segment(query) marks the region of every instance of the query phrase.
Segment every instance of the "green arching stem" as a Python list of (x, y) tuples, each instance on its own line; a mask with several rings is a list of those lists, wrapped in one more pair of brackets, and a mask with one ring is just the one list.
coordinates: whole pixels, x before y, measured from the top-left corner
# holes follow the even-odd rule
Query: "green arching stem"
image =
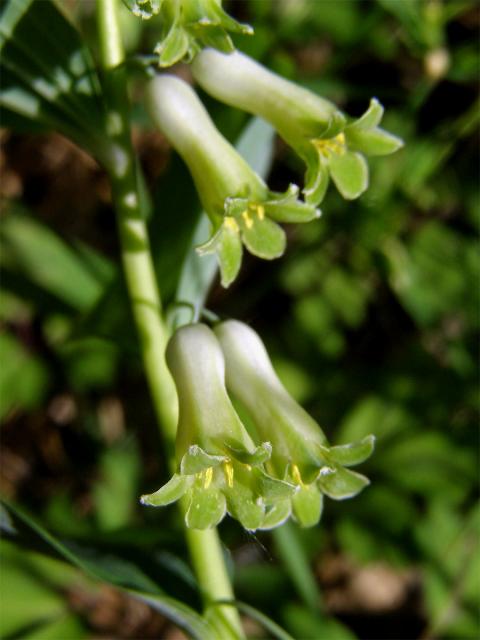
[[(169, 335), (169, 331), (162, 314), (161, 301), (151, 255), (147, 228), (142, 211), (136, 160), (132, 145), (128, 113), (128, 98), (125, 71), (122, 65), (125, 58), (118, 17), (118, 0), (97, 0), (97, 16), (101, 63), (104, 70), (104, 82), (107, 93), (107, 125), (113, 146), (106, 165), (111, 179), (114, 206), (116, 211), (124, 271), (133, 311), (140, 339), (140, 345), (147, 377), (160, 427), (166, 443), (170, 450), (174, 441), (177, 421), (177, 402), (174, 384), (166, 365), (164, 354)], [(206, 615), (222, 640), (238, 640), (244, 638), (239, 616), (235, 607), (227, 605), (215, 605), (215, 601), (232, 601), (234, 596), (226, 568), (217, 529), (201, 531), (186, 529), (185, 534), (192, 562), (204, 599)]]
[(104, 78), (107, 95), (107, 127), (113, 143), (107, 166), (110, 175), (125, 276), (140, 339), (141, 350), (155, 408), (165, 434), (170, 444), (174, 440), (176, 425), (176, 395), (173, 382), (166, 365), (164, 355), (169, 333), (162, 316), (161, 301), (158, 289), (150, 250), (147, 226), (144, 219), (138, 186), (136, 158), (131, 144), (125, 71), (121, 66), (124, 56), (118, 24), (116, 0), (97, 0), (101, 58), (105, 73)]

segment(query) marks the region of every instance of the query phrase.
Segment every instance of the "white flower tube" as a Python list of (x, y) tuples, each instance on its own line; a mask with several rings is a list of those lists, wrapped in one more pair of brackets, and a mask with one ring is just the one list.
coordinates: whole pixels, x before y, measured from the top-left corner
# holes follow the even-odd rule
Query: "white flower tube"
[(298, 187), (291, 185), (284, 194), (271, 192), (263, 181), (225, 138), (219, 133), (193, 89), (183, 81), (171, 75), (160, 75), (151, 81), (147, 90), (147, 105), (154, 123), (166, 136), (185, 161), (193, 178), (202, 204), (212, 223), (213, 232), (210, 240), (199, 248), (200, 253), (216, 253), (220, 266), (223, 286), (228, 286), (235, 278), (240, 268), (242, 256), (242, 244), (254, 255), (266, 259), (277, 258), (284, 253), (286, 242), (285, 232), (276, 222), (307, 222), (319, 216), (319, 211), (313, 206), (298, 200)]
[(368, 188), (368, 168), (364, 155), (388, 155), (402, 146), (402, 140), (377, 127), (383, 114), (383, 108), (376, 99), (372, 99), (369, 108), (360, 119), (353, 121), (338, 110), (334, 104), (299, 86), (273, 73), (249, 57), (237, 51), (227, 54), (206, 48), (196, 56), (192, 65), (193, 74), (198, 83), (210, 94), (223, 102), (262, 117), (273, 125), (286, 142), (301, 156), (307, 166), (304, 193), (307, 202), (314, 204), (320, 203), (326, 192), (330, 176), (343, 197), (347, 199), (355, 199)]

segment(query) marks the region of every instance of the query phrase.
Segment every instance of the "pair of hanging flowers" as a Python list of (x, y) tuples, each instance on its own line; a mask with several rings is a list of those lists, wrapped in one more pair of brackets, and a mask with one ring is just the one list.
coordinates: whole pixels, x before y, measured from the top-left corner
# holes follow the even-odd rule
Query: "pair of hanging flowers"
[[(291, 516), (302, 526), (313, 526), (320, 520), (324, 495), (336, 500), (353, 497), (370, 483), (366, 477), (349, 469), (367, 459), (373, 451), (374, 437), (369, 436), (356, 443), (331, 447), (320, 427), (287, 392), (276, 375), (265, 348), (258, 335), (248, 325), (232, 320), (218, 324), (213, 330), (203, 324), (193, 324), (180, 328), (170, 340), (165, 357), (177, 389), (179, 404), (179, 418), (176, 442), (177, 473), (155, 493), (142, 496), (141, 500), (144, 505), (164, 506), (183, 498), (187, 503), (185, 522), (189, 528), (204, 529), (217, 525), (227, 512), (248, 530), (271, 529), (281, 524)], [(244, 425), (235, 410), (230, 395), (241, 403), (250, 417), (252, 427)]]
[(247, 56), (236, 51), (227, 54), (208, 47), (196, 55), (191, 66), (195, 80), (207, 92), (226, 103), (261, 117), (271, 123), (281, 136), (306, 164), (302, 201), (298, 185), (291, 184), (284, 193), (273, 192), (217, 129), (193, 89), (175, 76), (161, 75), (151, 81), (148, 92), (148, 103), (153, 120), (166, 136), (188, 165), (203, 206), (211, 222), (212, 232), (210, 239), (198, 248), (199, 254), (215, 253), (219, 264), (222, 284), (226, 288), (234, 281), (241, 267), (243, 248), (258, 257), (269, 260), (280, 257), (285, 251), (286, 235), (279, 223), (307, 223), (321, 216), (318, 208), (331, 180), (346, 200), (358, 198), (368, 187), (368, 167), (365, 156), (387, 155), (402, 147), (402, 141), (379, 127), (383, 112), (382, 105), (374, 98), (365, 113), (355, 121), (347, 117), (330, 102), (271, 72)]

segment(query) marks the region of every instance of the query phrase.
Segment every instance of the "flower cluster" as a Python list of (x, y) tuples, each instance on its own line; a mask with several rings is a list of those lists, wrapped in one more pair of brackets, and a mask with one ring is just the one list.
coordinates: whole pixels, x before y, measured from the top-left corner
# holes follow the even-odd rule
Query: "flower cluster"
[(186, 523), (189, 528), (203, 529), (215, 526), (221, 521), (227, 512), (249, 530), (274, 526), (287, 516), (277, 512), (276, 505), (283, 504), (296, 489), (293, 484), (275, 478), (265, 470), (265, 464), (272, 452), (270, 443), (266, 441), (256, 445), (238, 416), (228, 396), (225, 386), (225, 363), (219, 343), (212, 331), (206, 325), (194, 324), (180, 328), (171, 339), (167, 351), (167, 362), (176, 385), (179, 402), (179, 419), (176, 442), (177, 471), (167, 484), (154, 493), (141, 498), (143, 505), (164, 506), (184, 496), (187, 502)]
[[(243, 247), (256, 256), (270, 261), (285, 253), (286, 234), (278, 223), (308, 222), (320, 216), (317, 206), (323, 199), (331, 178), (342, 196), (347, 199), (357, 198), (367, 189), (369, 180), (366, 156), (391, 154), (402, 146), (402, 141), (379, 127), (384, 108), (373, 98), (367, 111), (357, 120), (349, 118), (330, 102), (271, 72), (250, 58), (236, 51), (226, 53), (207, 47), (196, 55), (192, 64), (193, 75), (202, 88), (215, 97), (267, 120), (304, 161), (307, 167), (301, 201), (298, 186), (291, 184), (285, 193), (272, 192), (216, 128), (197, 96), (188, 84), (173, 76), (163, 75), (152, 79), (148, 91), (148, 106), (153, 119), (188, 165), (204, 208), (212, 224), (211, 238), (197, 249), (201, 254), (215, 253), (219, 262), (222, 286), (227, 287), (234, 281), (241, 267)], [(191, 16), (205, 4), (219, 10), (220, 5), (213, 0), (180, 0), (174, 7), (188, 5)], [(179, 57), (172, 54), (168, 34), (161, 44), (161, 55), (170, 61)], [(162, 0), (161, 8), (169, 6), (170, 0)]]
[(161, 16), (161, 37), (154, 51), (159, 57), (159, 67), (168, 67), (182, 60), (189, 62), (204, 47), (212, 47), (223, 52), (230, 52), (235, 49), (228, 33), (253, 34), (253, 29), (248, 25), (239, 23), (228, 15), (222, 8), (220, 0), (123, 0), (133, 14), (145, 20), (157, 15)]
[(322, 201), (331, 178), (341, 195), (347, 199), (355, 199), (368, 188), (368, 169), (365, 156), (388, 155), (399, 149), (403, 144), (400, 139), (378, 127), (383, 114), (383, 108), (376, 99), (372, 99), (369, 108), (359, 119), (353, 120), (349, 118), (328, 101), (297, 85), (271, 72), (249, 57), (237, 51), (227, 54), (205, 48), (195, 59), (192, 66), (194, 77), (204, 90), (226, 103), (262, 117), (273, 125), (282, 137), (306, 163), (307, 168), (303, 193), (307, 202), (316, 205)]
[[(293, 400), (277, 378), (262, 342), (252, 329), (238, 321), (226, 321), (215, 327), (214, 332), (205, 325), (194, 324), (183, 327), (174, 334), (167, 349), (167, 362), (175, 382), (179, 400), (179, 420), (176, 444), (177, 471), (168, 483), (153, 494), (142, 496), (142, 504), (161, 506), (169, 504), (184, 496), (187, 502), (186, 521), (188, 527), (202, 529), (217, 525), (227, 512), (249, 530), (274, 528), (291, 516), (303, 526), (312, 526), (320, 520), (324, 495), (339, 500), (354, 496), (368, 484), (367, 478), (346, 468), (366, 460), (373, 450), (374, 438), (370, 436), (357, 443), (330, 447), (324, 434), (316, 422)], [(251, 433), (242, 423), (231, 402), (228, 391), (241, 402), (252, 421)]]
[(200, 253), (215, 253), (219, 262), (223, 287), (228, 287), (237, 275), (241, 265), (243, 246), (253, 255), (270, 260), (283, 255), (286, 243), (285, 233), (278, 222), (307, 222), (320, 216), (318, 209), (298, 199), (298, 187), (292, 184), (284, 194), (270, 191), (267, 186), (216, 128), (199, 99), (189, 85), (173, 76), (163, 75), (151, 80), (148, 91), (148, 99), (152, 118), (183, 158), (189, 168), (203, 206), (212, 223), (212, 237), (198, 249)]

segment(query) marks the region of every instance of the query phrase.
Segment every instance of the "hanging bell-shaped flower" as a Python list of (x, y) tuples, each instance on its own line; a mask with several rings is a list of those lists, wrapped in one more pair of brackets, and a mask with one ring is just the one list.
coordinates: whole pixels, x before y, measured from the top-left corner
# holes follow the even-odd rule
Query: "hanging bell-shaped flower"
[(228, 287), (238, 274), (242, 259), (243, 245), (255, 256), (269, 260), (282, 256), (286, 245), (286, 235), (277, 222), (307, 222), (318, 217), (320, 213), (314, 206), (298, 200), (298, 188), (292, 184), (284, 194), (270, 191), (263, 181), (216, 128), (196, 94), (187, 83), (173, 76), (163, 74), (151, 81), (148, 91), (148, 104), (152, 118), (187, 164), (196, 186), (201, 202), (212, 224), (212, 237), (197, 250), (201, 253), (215, 253), (219, 262), (223, 287)]
[(259, 438), (271, 442), (271, 455), (266, 464), (267, 469), (277, 477), (297, 487), (297, 492), (285, 498), (285, 503), (276, 505), (277, 510), (284, 508), (286, 503), (291, 503), (294, 518), (303, 526), (313, 526), (320, 519), (324, 495), (337, 500), (353, 497), (370, 483), (366, 477), (350, 470), (346, 467), (359, 464), (369, 457), (374, 448), (374, 436), (369, 436), (356, 443), (330, 447), (325, 435), (314, 419), (291, 397), (277, 377), (261, 339), (252, 329), (243, 323), (231, 320), (217, 325), (215, 331), (225, 357), (227, 388), (244, 406), (252, 420)]
[(186, 523), (189, 528), (203, 529), (213, 527), (221, 521), (227, 512), (249, 530), (274, 526), (289, 515), (284, 509), (277, 518), (275, 506), (296, 491), (294, 485), (275, 478), (266, 473), (264, 465), (272, 453), (269, 441), (256, 445), (240, 420), (227, 394), (225, 386), (225, 366), (221, 348), (213, 332), (204, 324), (192, 324), (181, 328), (172, 336), (167, 349), (166, 358), (178, 392), (179, 420), (176, 441), (177, 471), (169, 481), (155, 493), (142, 496), (141, 501), (145, 505), (162, 506), (173, 503), (184, 495), (187, 503)]
[(368, 167), (365, 156), (376, 156), (392, 154), (403, 145), (401, 139), (378, 127), (383, 114), (383, 108), (376, 99), (372, 99), (368, 110), (357, 120), (349, 119), (334, 104), (270, 71), (254, 60), (237, 51), (227, 54), (206, 48), (194, 60), (192, 67), (195, 78), (204, 90), (223, 102), (262, 117), (273, 125), (285, 141), (294, 149), (307, 165), (304, 192), (306, 202), (317, 205), (323, 200), (331, 177), (342, 197), (349, 200), (359, 197), (368, 187)]

